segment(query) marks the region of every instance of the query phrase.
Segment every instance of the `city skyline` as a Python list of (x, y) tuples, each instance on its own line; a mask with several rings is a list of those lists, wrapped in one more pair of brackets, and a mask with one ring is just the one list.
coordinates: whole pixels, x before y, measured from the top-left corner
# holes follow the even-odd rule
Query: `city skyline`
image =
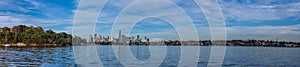
[[(277, 37), (279, 40), (290, 41), (300, 41), (300, 16), (300, 11), (298, 6), (300, 5), (300, 1), (294, 0), (265, 0), (267, 1), (253, 0), (242, 1), (236, 0), (218, 0), (218, 2), (226, 20), (226, 24), (228, 39), (248, 39), (271, 40), (276, 40)], [(63, 32), (72, 33), (72, 25), (74, 13), (76, 10), (78, 4), (78, 0), (70, 0), (66, 1), (54, 0), (49, 1), (47, 0), (38, 0), (40, 1), (30, 0), (21, 1), (15, 0), (7, 0), (5, 1), (0, 1), (0, 19), (0, 27), (7, 26), (9, 27), (22, 24), (30, 26), (41, 26), (46, 29), (50, 29), (59, 32)], [(131, 36), (139, 34), (142, 36), (147, 36), (156, 39), (175, 40), (179, 39), (176, 30), (169, 24), (165, 21), (161, 19), (157, 18), (149, 18), (142, 20), (135, 26), (130, 35)], [(117, 14), (124, 8), (129, 4), (136, 0), (121, 1), (117, 0), (110, 0), (104, 7), (102, 12), (97, 21), (96, 34), (111, 35), (111, 30), (112, 24), (116, 18)], [(170, 0), (173, 2), (185, 11), (195, 25), (200, 39), (209, 40), (210, 38), (210, 32), (209, 27), (204, 15), (200, 9), (193, 0)], [(170, 12), (170, 14), (160, 14), (163, 15), (173, 15), (174, 13)], [(165, 6), (158, 3), (157, 1), (158, 6)], [(166, 9), (172, 10), (171, 7)], [(154, 9), (157, 10), (163, 10), (161, 9)], [(136, 15), (139, 16), (138, 12)]]

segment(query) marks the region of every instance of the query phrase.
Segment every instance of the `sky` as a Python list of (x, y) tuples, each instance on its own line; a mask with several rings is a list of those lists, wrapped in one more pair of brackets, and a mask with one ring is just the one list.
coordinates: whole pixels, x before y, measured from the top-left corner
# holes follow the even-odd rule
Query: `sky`
[[(228, 39), (248, 39), (271, 40), (276, 40), (277, 37), (279, 40), (288, 41), (300, 41), (300, 0), (217, 0), (218, 3), (222, 11), (225, 20), (227, 36)], [(6, 26), (10, 27), (22, 24), (22, 25), (35, 26), (40, 26), (45, 29), (49, 29), (53, 30), (57, 32), (63, 32), (72, 33), (72, 29), (74, 17), (75, 12), (76, 12), (79, 0), (0, 0), (0, 27)], [(174, 40), (179, 39), (178, 34), (174, 27), (166, 21), (162, 19), (158, 18), (146, 18), (141, 20), (135, 25), (130, 34), (131, 36), (138, 35), (150, 37), (152, 39), (159, 39)], [(104, 6), (101, 13), (98, 18), (96, 25), (96, 33), (100, 35), (110, 35), (113, 24), (120, 12), (136, 0), (109, 0)], [(209, 25), (200, 7), (192, 0), (169, 0), (174, 3), (179, 7), (184, 10), (195, 26), (198, 35), (200, 39), (211, 39), (211, 35)], [(175, 15), (179, 13), (170, 11), (170, 13), (157, 14), (160, 15)], [(155, 9), (152, 10), (172, 10), (172, 8), (168, 8), (168, 6), (163, 6), (167, 8)], [(142, 5), (138, 7), (156, 6), (158, 5)], [(139, 13), (132, 13), (137, 16), (143, 16)], [(154, 2), (157, 4), (163, 3), (161, 2)], [(181, 20), (181, 17), (176, 18)]]

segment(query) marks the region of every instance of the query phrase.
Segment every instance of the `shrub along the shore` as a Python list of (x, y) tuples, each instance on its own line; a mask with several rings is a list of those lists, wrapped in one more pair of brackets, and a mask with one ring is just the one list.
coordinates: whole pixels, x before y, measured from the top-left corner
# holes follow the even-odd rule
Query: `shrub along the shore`
[(0, 44), (17, 44), (19, 43), (27, 45), (25, 46), (30, 46), (34, 44), (37, 46), (44, 46), (48, 44), (48, 45), (65, 46), (73, 45), (71, 44), (72, 40), (72, 35), (64, 32), (57, 33), (51, 30), (49, 30), (43, 31), (45, 30), (41, 27), (37, 27), (22, 25), (17, 25), (19, 26), (14, 26), (11, 28), (5, 27), (1, 28), (0, 26)]

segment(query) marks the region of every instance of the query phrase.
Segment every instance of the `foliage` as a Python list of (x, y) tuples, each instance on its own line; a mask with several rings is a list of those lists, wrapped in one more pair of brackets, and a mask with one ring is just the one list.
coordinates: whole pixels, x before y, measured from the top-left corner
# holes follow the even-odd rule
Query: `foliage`
[(28, 45), (29, 44), (36, 44), (40, 45), (49, 44), (57, 44), (58, 46), (62, 46), (71, 45), (72, 39), (72, 35), (68, 34), (64, 32), (58, 33), (51, 31), (53, 30), (49, 30), (43, 31), (45, 30), (41, 27), (35, 27), (31, 26), (19, 25), (20, 26), (15, 26), (12, 28), (11, 29), (7, 27), (0, 28), (1, 29), (0, 34), (0, 44), (10, 44), (23, 43)]

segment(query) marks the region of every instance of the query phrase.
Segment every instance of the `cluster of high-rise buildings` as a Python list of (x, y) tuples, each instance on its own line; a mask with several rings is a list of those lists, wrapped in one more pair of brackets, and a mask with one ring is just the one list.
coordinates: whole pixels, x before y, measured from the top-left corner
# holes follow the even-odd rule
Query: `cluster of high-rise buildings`
[(87, 43), (94, 44), (92, 43), (103, 45), (109, 45), (113, 44), (122, 45), (149, 45), (150, 43), (150, 39), (145, 36), (146, 37), (140, 37), (140, 35), (130, 37), (126, 36), (121, 33), (121, 29), (118, 34), (118, 37), (113, 38), (110, 36), (106, 36), (94, 34), (95, 35), (90, 35), (90, 37), (91, 38), (87, 39)]
[[(146, 37), (142, 37), (139, 35), (129, 37), (122, 34), (120, 29), (118, 36), (119, 37), (113, 37), (115, 38), (108, 36), (103, 36), (101, 35), (97, 36), (97, 34), (93, 35), (92, 36), (91, 34), (89, 39), (87, 39), (87, 43), (93, 44), (108, 45), (114, 44), (115, 45), (150, 45), (173, 45), (177, 46), (184, 45), (190, 45), (197, 46), (195, 45), (202, 46), (209, 46), (216, 45), (218, 44), (213, 44), (211, 40), (207, 40), (191, 41), (182, 41), (176, 40), (174, 41), (170, 40), (152, 41), (150, 43), (150, 39), (145, 36)], [(220, 40), (221, 42), (225, 42), (227, 43), (223, 43), (223, 46), (258, 46), (283, 47), (300, 47), (300, 43), (298, 42), (284, 42), (265, 40), (226, 40), (224, 41)]]

